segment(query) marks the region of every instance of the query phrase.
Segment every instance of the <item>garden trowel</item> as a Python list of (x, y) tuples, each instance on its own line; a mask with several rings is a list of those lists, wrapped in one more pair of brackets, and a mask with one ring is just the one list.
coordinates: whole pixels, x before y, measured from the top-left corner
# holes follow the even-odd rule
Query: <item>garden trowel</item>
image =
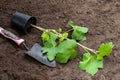
[(55, 61), (51, 61), (51, 62), (48, 60), (46, 55), (42, 55), (44, 54), (41, 52), (42, 47), (37, 43), (34, 44), (30, 50), (24, 42), (24, 39), (21, 39), (12, 33), (6, 30), (1, 27), (0, 28), (0, 34), (7, 38), (12, 40), (13, 41), (19, 46), (23, 44), (24, 46), (27, 50), (25, 53), (38, 61), (48, 66), (52, 67), (56, 67), (56, 62)]

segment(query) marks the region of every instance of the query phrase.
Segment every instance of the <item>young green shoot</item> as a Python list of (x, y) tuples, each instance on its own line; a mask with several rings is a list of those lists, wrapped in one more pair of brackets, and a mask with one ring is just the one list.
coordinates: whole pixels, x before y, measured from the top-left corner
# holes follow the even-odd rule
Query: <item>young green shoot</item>
[[(95, 50), (87, 47), (83, 45), (76, 41), (79, 41), (77, 40), (83, 41), (87, 39), (86, 36), (87, 31), (88, 33), (88, 28), (86, 27), (84, 27), (76, 25), (75, 24), (73, 21), (69, 21), (68, 24), (68, 25), (72, 28), (64, 32), (63, 31), (60, 27), (58, 30), (50, 29), (45, 29), (42, 27), (34, 25), (30, 25), (37, 29), (44, 32), (42, 33), (41, 37), (43, 42), (43, 46), (42, 50), (43, 54), (46, 54), (48, 58), (49, 61), (51, 61), (55, 60), (60, 63), (67, 63), (68, 61), (77, 57), (78, 53), (76, 50), (77, 45), (81, 47), (81, 48), (85, 50), (85, 53), (83, 55), (82, 61), (80, 61), (78, 65), (79, 69), (84, 70), (88, 73), (93, 76), (94, 75), (96, 74), (99, 68), (103, 68), (103, 64), (104, 58), (105, 56), (109, 56), (112, 51), (112, 50), (114, 46), (112, 42), (106, 43), (102, 43), (98, 49), (99, 50)], [(72, 36), (71, 40), (68, 36), (69, 36), (69, 32), (72, 32)], [(94, 54), (91, 54), (92, 53)]]

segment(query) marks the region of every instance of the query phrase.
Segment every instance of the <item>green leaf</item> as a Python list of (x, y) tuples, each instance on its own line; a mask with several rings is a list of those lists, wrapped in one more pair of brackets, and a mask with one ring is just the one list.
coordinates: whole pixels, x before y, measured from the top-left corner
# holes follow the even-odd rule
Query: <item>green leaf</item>
[(71, 39), (66, 39), (68, 40), (65, 40), (58, 45), (59, 51), (60, 52), (65, 52), (66, 50), (75, 48), (77, 45), (76, 41)]
[(99, 50), (98, 48), (99, 54), (98, 53), (97, 58), (98, 60), (102, 60), (104, 56), (109, 56), (112, 51), (112, 50), (114, 46), (112, 42), (111, 42), (104, 44), (104, 43), (100, 45)]
[(45, 33), (44, 31), (41, 37), (42, 37), (44, 47), (51, 47), (56, 46), (56, 42), (57, 36), (49, 31), (46, 31)]
[(60, 63), (67, 63), (69, 59), (74, 59), (77, 55), (77, 54), (76, 50), (72, 49), (70, 50), (66, 50), (66, 52), (62, 53), (58, 53), (56, 56), (56, 61)]
[(80, 32), (81, 31), (75, 30), (72, 32), (72, 39), (79, 40), (83, 41), (87, 39), (86, 38), (85, 34)]
[(83, 27), (81, 26), (75, 25), (73, 21), (69, 21), (68, 24), (70, 26), (73, 28), (72, 37), (73, 39), (78, 40), (82, 40), (80, 41), (86, 40), (85, 32), (86, 34), (88, 32), (88, 28), (87, 27)]
[(77, 30), (83, 33), (87, 33), (88, 32), (88, 28), (79, 26), (75, 26), (73, 27), (75, 31), (76, 30)]
[(43, 47), (42, 49), (43, 53), (46, 53), (49, 60), (51, 61), (55, 59), (56, 56), (56, 60), (61, 63), (65, 63), (70, 59), (72, 59), (76, 57), (77, 55), (77, 53), (74, 49), (77, 45), (75, 40), (64, 40), (66, 41), (62, 41), (58, 46), (48, 47)]
[(76, 48), (77, 44), (75, 40), (66, 40), (62, 42), (58, 45), (57, 50), (58, 48), (58, 53), (56, 57), (56, 61), (60, 63), (67, 63), (69, 59), (72, 59), (76, 57), (77, 55), (77, 53), (75, 49), (73, 48)]
[(50, 61), (54, 60), (57, 53), (57, 49), (56, 51), (57, 48), (56, 47), (46, 48), (48, 47), (43, 47), (42, 50), (43, 52), (41, 53), (47, 53), (48, 60)]
[(86, 72), (92, 75), (92, 76), (97, 73), (98, 69), (99, 68), (103, 68), (103, 60), (99, 60), (95, 59), (98, 57), (96, 55), (94, 56), (89, 53), (85, 53), (83, 56), (83, 61), (79, 62), (79, 68), (82, 70), (86, 70)]
[(72, 27), (76, 24), (74, 22), (70, 20), (69, 22), (68, 20), (68, 25)]

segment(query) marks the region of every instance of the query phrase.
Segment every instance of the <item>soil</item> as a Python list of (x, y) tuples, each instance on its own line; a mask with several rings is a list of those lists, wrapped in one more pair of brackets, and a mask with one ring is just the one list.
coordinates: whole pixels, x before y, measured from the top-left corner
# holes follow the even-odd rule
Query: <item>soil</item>
[(95, 49), (97, 49), (101, 43), (103, 43), (111, 41), (115, 44), (114, 49), (111, 55), (110, 56), (105, 58), (104, 63), (104, 68), (99, 70), (95, 76), (91, 76), (84, 71), (80, 70), (79, 70), (77, 65), (82, 58), (81, 58), (83, 54), (84, 51), (80, 48), (78, 48), (79, 56), (75, 59), (70, 61), (66, 64), (58, 64), (57, 62), (57, 67), (55, 68), (51, 68), (36, 61), (30, 57), (25, 55), (24, 52), (26, 51), (24, 48), (16, 46), (17, 45), (13, 42), (7, 39), (2, 36), (0, 36), (0, 80), (120, 80), (120, 27), (120, 0), (0, 0), (0, 26), (12, 32), (22, 38), (26, 40), (26, 42), (29, 46), (30, 48), (34, 43), (38, 42), (41, 46), (42, 44), (40, 37), (40, 36), (42, 32), (35, 29), (30, 33), (26, 35), (22, 35), (16, 32), (12, 27), (10, 23), (10, 19), (12, 15), (15, 11), (17, 11), (30, 15), (35, 16), (37, 19), (37, 25), (41, 26), (45, 28), (51, 28), (56, 29), (60, 27), (64, 30), (70, 29), (69, 28), (67, 24), (68, 20), (72, 20), (77, 24), (83, 26), (85, 26), (89, 28), (89, 32), (87, 34), (87, 40), (81, 43), (86, 46)]

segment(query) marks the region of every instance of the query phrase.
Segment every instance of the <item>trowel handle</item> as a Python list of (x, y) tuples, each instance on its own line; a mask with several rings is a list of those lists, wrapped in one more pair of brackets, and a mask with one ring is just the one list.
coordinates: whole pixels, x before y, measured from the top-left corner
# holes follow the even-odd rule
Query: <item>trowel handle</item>
[(21, 39), (12, 33), (6, 30), (1, 27), (0, 28), (0, 34), (9, 39), (15, 42), (18, 46), (22, 44), (21, 43), (25, 42), (24, 41), (24, 39)]

